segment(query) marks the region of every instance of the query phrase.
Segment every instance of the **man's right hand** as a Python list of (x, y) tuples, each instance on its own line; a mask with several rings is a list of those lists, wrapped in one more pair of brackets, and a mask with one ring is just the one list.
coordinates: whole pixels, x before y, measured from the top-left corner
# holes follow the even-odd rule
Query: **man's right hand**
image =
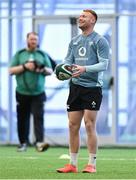
[(25, 68), (30, 71), (35, 71), (35, 66), (34, 62), (31, 62), (27, 61), (29, 62), (25, 63)]

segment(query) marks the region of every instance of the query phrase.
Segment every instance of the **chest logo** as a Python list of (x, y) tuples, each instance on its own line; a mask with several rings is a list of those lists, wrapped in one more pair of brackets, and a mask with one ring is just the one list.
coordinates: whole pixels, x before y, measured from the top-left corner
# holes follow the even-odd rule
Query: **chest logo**
[(78, 51), (80, 56), (82, 57), (86, 55), (86, 48), (84, 47), (80, 47)]

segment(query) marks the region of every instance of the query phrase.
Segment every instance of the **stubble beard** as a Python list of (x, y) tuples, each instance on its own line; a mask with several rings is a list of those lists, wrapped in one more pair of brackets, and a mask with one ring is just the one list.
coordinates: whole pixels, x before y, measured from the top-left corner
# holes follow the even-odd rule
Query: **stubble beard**
[(34, 50), (38, 47), (35, 45), (35, 46), (30, 44), (29, 42), (27, 45), (28, 49), (33, 50)]

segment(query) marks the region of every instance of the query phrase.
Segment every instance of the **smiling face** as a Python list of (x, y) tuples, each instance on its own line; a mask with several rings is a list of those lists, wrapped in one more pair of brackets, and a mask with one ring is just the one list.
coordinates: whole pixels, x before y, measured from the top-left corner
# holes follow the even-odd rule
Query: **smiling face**
[(79, 17), (78, 20), (78, 24), (79, 28), (83, 31), (90, 29), (92, 29), (93, 28), (95, 24), (97, 19), (96, 18), (91, 12), (87, 11), (83, 11)]

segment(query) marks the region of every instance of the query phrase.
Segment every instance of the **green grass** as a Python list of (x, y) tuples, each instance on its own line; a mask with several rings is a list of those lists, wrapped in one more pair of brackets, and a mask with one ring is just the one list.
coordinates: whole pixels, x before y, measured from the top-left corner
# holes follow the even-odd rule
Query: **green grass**
[(85, 174), (81, 172), (81, 171), (86, 164), (88, 160), (88, 154), (87, 149), (84, 148), (80, 149), (80, 152), (78, 164), (79, 173), (74, 174), (72, 173), (65, 174), (57, 173), (56, 169), (61, 167), (70, 161), (66, 159), (59, 159), (59, 156), (63, 154), (68, 154), (68, 148), (56, 148), (52, 147), (46, 152), (39, 153), (35, 151), (34, 147), (29, 147), (27, 152), (16, 152), (16, 146), (4, 146), (0, 145), (0, 179), (136, 179), (136, 150), (129, 148), (125, 149), (121, 148), (110, 149), (106, 148), (102, 149), (99, 149), (97, 157), (97, 174)]

